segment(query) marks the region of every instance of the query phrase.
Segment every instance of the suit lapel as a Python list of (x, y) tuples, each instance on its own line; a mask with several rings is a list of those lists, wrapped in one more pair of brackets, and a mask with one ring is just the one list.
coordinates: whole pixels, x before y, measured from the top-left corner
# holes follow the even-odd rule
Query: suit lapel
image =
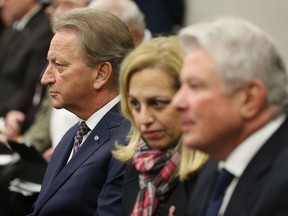
[[(54, 156), (57, 156), (57, 158), (58, 159), (54, 160), (53, 167), (54, 167), (53, 172), (50, 178), (50, 183), (54, 181), (58, 175), (66, 165), (69, 157), (72, 150), (74, 139), (74, 137), (76, 133), (78, 127), (78, 123), (75, 125), (74, 125), (72, 129), (68, 132), (68, 136), (63, 137), (63, 138), (59, 144), (58, 146), (59, 146), (58, 154)], [(63, 143), (62, 145), (60, 144)]]
[(54, 185), (54, 181), (58, 175), (66, 165), (66, 164), (71, 152), (73, 143), (72, 141), (78, 127), (78, 124), (75, 124), (63, 137), (55, 149), (50, 161), (49, 162), (42, 185), (41, 191), (37, 200), (37, 202), (35, 206), (35, 212), (38, 211), (51, 196), (51, 195), (50, 191), (52, 186), (50, 185)]

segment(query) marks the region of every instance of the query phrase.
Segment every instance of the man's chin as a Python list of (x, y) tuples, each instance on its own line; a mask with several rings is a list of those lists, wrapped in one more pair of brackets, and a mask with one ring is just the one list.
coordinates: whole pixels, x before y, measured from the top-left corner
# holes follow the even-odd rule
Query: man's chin
[(196, 140), (191, 137), (191, 135), (187, 134), (185, 135), (184, 133), (183, 138), (183, 145), (184, 145), (189, 148), (197, 148), (198, 144)]
[(64, 106), (62, 104), (52, 101), (52, 106), (56, 109), (62, 109)]

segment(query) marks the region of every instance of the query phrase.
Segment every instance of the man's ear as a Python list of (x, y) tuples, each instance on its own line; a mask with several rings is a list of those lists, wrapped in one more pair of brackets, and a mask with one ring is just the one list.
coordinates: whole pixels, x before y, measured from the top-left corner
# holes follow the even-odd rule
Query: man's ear
[(112, 74), (112, 66), (110, 62), (101, 62), (95, 66), (94, 77), (93, 75), (94, 80), (94, 84), (93, 87), (98, 90), (99, 89), (100, 89), (107, 83), (108, 83), (110, 78)]
[(241, 107), (240, 111), (243, 117), (248, 119), (249, 118), (253, 117), (258, 114), (262, 110), (265, 105), (266, 107), (267, 99), (267, 92), (266, 88), (264, 84), (261, 80), (257, 79), (253, 79), (252, 81), (245, 85), (241, 91), (242, 91), (241, 96)]

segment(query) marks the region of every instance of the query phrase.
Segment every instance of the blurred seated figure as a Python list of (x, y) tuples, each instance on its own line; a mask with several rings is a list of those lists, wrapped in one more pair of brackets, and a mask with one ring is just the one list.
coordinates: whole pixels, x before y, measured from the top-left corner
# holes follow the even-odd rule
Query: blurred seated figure
[(90, 3), (88, 7), (100, 10), (106, 11), (112, 13), (121, 19), (127, 25), (132, 36), (134, 40), (136, 46), (144, 43), (151, 39), (153, 37), (151, 32), (150, 30), (146, 28), (145, 17), (144, 15), (135, 2), (130, 0), (95, 0)]
[(12, 23), (12, 21), (10, 17), (9, 18), (9, 14), (5, 13), (2, 12), (3, 2), (1, 2), (2, 0), (0, 2), (0, 38), (2, 34), (6, 28), (7, 27), (9, 27)]
[(180, 75), (181, 85), (172, 102), (173, 106), (180, 112), (183, 135), (183, 145), (203, 151), (211, 156), (200, 172), (193, 191), (190, 195), (191, 199), (188, 205), (188, 215), (199, 216), (224, 216), (281, 216), (288, 215), (288, 174), (287, 169), (288, 147), (288, 123), (287, 112), (288, 98), (287, 83), (288, 79), (283, 57), (281, 55), (270, 35), (254, 24), (247, 20), (240, 18), (227, 16), (214, 20), (195, 24), (184, 28), (179, 32), (180, 44), (185, 49), (186, 54)]
[(36, 0), (27, 0), (24, 5), (21, 1), (0, 0), (0, 6), (2, 9), (2, 17), (3, 17), (11, 22), (11, 26), (7, 27), (0, 39), (0, 116), (5, 116), (8, 110), (14, 107), (15, 103), (17, 103), (22, 92), (31, 81), (38, 78), (43, 70), (47, 63), (46, 57), (50, 41), (53, 36), (49, 20), (44, 12), (44, 7)]
[(7, 112), (4, 120), (6, 125), (2, 129), (3, 134), (7, 140), (12, 140), (18, 142), (24, 143), (29, 145), (33, 145), (41, 153), (51, 146), (49, 131), (49, 127), (51, 107), (51, 100), (48, 95), (47, 88), (38, 83), (36, 85), (33, 89), (34, 81), (23, 93), (13, 108)]
[[(24, 194), (20, 191), (14, 192), (9, 188), (14, 179), (18, 179), (22, 181), (27, 181), (41, 184), (47, 163), (42, 162), (38, 165), (38, 161), (28, 160), (20, 155), (9, 149), (2, 146), (2, 153), (0, 157), (6, 157), (10, 156), (11, 161), (7, 164), (2, 164), (0, 171), (0, 196), (2, 201), (0, 203), (0, 215), (20, 215), (28, 213), (29, 210), (37, 197), (39, 191), (35, 191), (28, 195)], [(49, 124), (51, 108), (51, 98), (43, 96), (41, 102), (36, 106), (34, 106), (36, 113), (32, 120), (29, 124), (29, 113), (28, 111), (26, 120), (23, 112), (16, 110), (9, 111), (5, 120), (6, 124), (2, 130), (4, 139), (3, 142), (8, 142), (8, 144), (12, 141), (19, 144), (16, 145), (24, 145), (33, 146), (39, 153), (39, 157), (51, 144), (49, 130)], [(31, 115), (34, 110), (31, 106), (30, 113)], [(13, 122), (16, 123), (14, 129), (12, 129)], [(42, 94), (46, 94), (45, 90)]]
[[(1, 16), (4, 22), (9, 27), (6, 27), (0, 38), (0, 116), (4, 118), (8, 111), (15, 108), (16, 104), (20, 102), (20, 98), (23, 92), (30, 87), (29, 84), (38, 79), (47, 62), (46, 58), (49, 45), (53, 34), (51, 29), (49, 20), (44, 12), (44, 7), (36, 0), (28, 0), (23, 3), (22, 1), (18, 1), (0, 0)], [(17, 163), (10, 166), (1, 166), (0, 171), (0, 194), (1, 198), (0, 207), (0, 216), (11, 215), (13, 214), (9, 210), (14, 208), (10, 204), (15, 202), (10, 202), (10, 196), (6, 194), (10, 182), (18, 172), (19, 168), (24, 164), (18, 161)], [(0, 157), (5, 157), (7, 153), (12, 154), (5, 146), (1, 146)], [(41, 130), (39, 131), (43, 132), (46, 130)], [(4, 133), (8, 132), (6, 129)], [(26, 142), (26, 140), (20, 140), (22, 141)], [(28, 136), (28, 130), (26, 135)], [(3, 133), (1, 137), (3, 138)], [(46, 149), (49, 144), (47, 144)]]
[(70, 10), (77, 8), (86, 7), (92, 1), (90, 0), (51, 0), (49, 5), (48, 6), (45, 11), (51, 19), (53, 19), (59, 15)]

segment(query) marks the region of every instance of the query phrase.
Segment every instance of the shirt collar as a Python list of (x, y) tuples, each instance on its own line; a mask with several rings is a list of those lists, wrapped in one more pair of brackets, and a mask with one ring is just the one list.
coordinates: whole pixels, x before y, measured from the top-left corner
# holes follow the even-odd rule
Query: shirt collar
[(92, 130), (96, 126), (106, 113), (120, 101), (120, 96), (118, 96), (116, 97), (100, 109), (91, 116), (85, 121), (88, 127)]
[(253, 157), (271, 136), (281, 125), (285, 120), (286, 116), (287, 115), (283, 114), (275, 118), (268, 123), (260, 129), (251, 135), (234, 150), (228, 157), (225, 161), (221, 161), (219, 164), (219, 168), (224, 168), (234, 175), (236, 177), (240, 177), (246, 168)]

